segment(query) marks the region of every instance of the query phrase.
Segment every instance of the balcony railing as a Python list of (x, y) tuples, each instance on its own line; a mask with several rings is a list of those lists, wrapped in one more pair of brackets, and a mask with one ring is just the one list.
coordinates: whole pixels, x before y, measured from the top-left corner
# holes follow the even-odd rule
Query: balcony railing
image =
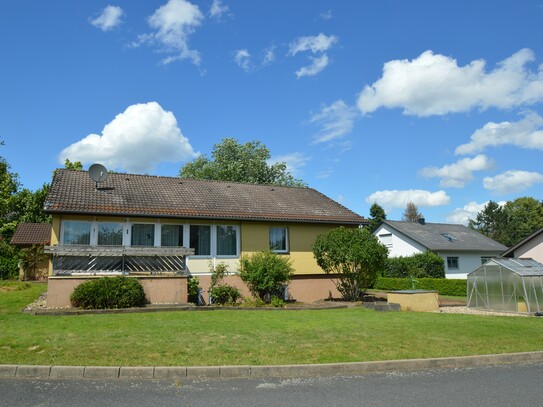
[(62, 275), (83, 274), (87, 275), (104, 274), (161, 274), (165, 273), (186, 274), (186, 256), (193, 255), (195, 250), (182, 247), (141, 247), (107, 246), (71, 245), (45, 246), (45, 253), (52, 254), (53, 275)]

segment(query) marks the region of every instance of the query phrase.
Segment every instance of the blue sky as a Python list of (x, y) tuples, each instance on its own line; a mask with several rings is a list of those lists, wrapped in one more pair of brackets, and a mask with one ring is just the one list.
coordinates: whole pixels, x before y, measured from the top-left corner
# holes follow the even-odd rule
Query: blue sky
[(507, 1), (362, 1), (287, 0), (265, 1), (219, 0), (96, 1), (84, 0), (31, 1), (0, 1), (0, 139), (6, 143), (0, 150), (25, 187), (33, 190), (50, 181), (52, 172), (67, 158), (89, 165), (99, 161), (112, 170), (176, 176), (182, 164), (202, 153), (207, 155), (226, 136), (245, 142), (258, 139), (270, 148), (273, 160), (285, 161), (294, 174), (318, 190), (365, 217), (373, 201), (386, 208), (388, 219), (400, 219), (407, 202), (413, 201), (429, 222), (461, 223), (474, 216), (489, 199), (500, 202), (527, 195), (542, 200), (543, 91), (543, 0)]

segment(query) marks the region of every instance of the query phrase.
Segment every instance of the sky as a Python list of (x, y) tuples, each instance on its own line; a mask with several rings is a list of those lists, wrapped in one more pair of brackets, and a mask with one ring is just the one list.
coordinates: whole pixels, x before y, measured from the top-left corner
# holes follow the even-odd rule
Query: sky
[(16, 1), (0, 0), (0, 138), (4, 143), (0, 151), (25, 188), (34, 190), (51, 181), (53, 169), (63, 167), (65, 158), (83, 163), (85, 169), (97, 161), (111, 170), (154, 175), (177, 176), (182, 165), (201, 154), (209, 157), (215, 145), (228, 136), (242, 143), (258, 140), (271, 149), (271, 162), (284, 161), (295, 177), (366, 218), (375, 201), (385, 209), (388, 219), (400, 220), (408, 202), (414, 202), (428, 222), (466, 223), (491, 200), (501, 203), (525, 196), (543, 200), (543, 0), (416, 1), (394, 0), (283, 0), (265, 1), (229, 0), (94, 0)]

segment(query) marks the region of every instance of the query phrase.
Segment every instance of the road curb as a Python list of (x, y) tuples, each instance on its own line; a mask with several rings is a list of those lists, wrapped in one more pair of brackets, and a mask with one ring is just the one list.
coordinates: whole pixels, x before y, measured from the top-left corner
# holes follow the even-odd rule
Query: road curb
[(345, 375), (392, 372), (393, 371), (413, 371), (437, 368), (465, 368), (478, 366), (538, 362), (543, 362), (543, 351), (517, 353), (424, 359), (411, 359), (384, 361), (296, 365), (274, 365), (252, 366), (247, 365), (219, 366), (159, 367), (152, 367), (78, 366), (11, 365), (0, 365), (0, 378), (65, 379), (157, 379), (221, 379), (244, 378), (279, 377), (299, 377)]

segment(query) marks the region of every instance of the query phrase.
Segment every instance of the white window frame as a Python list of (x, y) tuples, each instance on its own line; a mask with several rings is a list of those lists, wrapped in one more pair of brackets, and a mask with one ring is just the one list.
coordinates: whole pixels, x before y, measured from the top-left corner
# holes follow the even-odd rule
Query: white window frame
[[(213, 225), (211, 234), (212, 236), (212, 256), (218, 258), (238, 258), (240, 254), (240, 229), (238, 225), (233, 225), (221, 224), (219, 225)], [(217, 227), (232, 227), (236, 232), (236, 253), (233, 255), (218, 255), (217, 250)]]
[[(286, 254), (290, 253), (289, 231), (288, 227), (282, 226), (270, 226), (269, 228), (268, 241), (268, 245), (271, 252), (281, 254)], [(270, 237), (272, 229), (283, 229), (285, 232), (285, 249), (272, 249), (271, 246), (271, 242)]]
[(89, 245), (93, 245), (93, 230), (95, 229), (93, 221), (80, 220), (74, 219), (69, 219), (65, 220), (62, 220), (61, 224), (60, 239), (60, 244), (62, 245), (66, 244), (64, 240), (65, 230), (65, 223), (68, 222), (81, 222), (88, 223), (90, 226), (89, 234), (90, 232), (89, 241)]
[(147, 222), (139, 222), (135, 221), (137, 222), (128, 222), (127, 225), (127, 231), (128, 229), (127, 238), (127, 242), (126, 246), (132, 246), (132, 238), (131, 240), (132, 232), (132, 226), (134, 225), (145, 224), (149, 224), (154, 225), (154, 234), (153, 245), (151, 246), (133, 246), (136, 247), (154, 247), (158, 246), (157, 242), (160, 243), (160, 236), (157, 237), (157, 229), (160, 233), (160, 225), (159, 223)]
[(389, 248), (392, 248), (393, 246), (393, 237), (392, 233), (383, 233), (385, 234), (381, 234), (378, 236), (381, 243), (385, 246)]
[(159, 234), (155, 233), (155, 236), (158, 236), (159, 240), (157, 246), (164, 247), (177, 247), (175, 246), (162, 246), (162, 227), (165, 226), (177, 226), (182, 228), (182, 246), (179, 247), (186, 247), (186, 230), (190, 225), (183, 223), (161, 223), (159, 224), (158, 233)]
[[(458, 256), (448, 256), (447, 259), (447, 270), (458, 270), (460, 269), (459, 258)], [(456, 267), (453, 267), (449, 266), (449, 259), (452, 263), (452, 261), (456, 261)]]

